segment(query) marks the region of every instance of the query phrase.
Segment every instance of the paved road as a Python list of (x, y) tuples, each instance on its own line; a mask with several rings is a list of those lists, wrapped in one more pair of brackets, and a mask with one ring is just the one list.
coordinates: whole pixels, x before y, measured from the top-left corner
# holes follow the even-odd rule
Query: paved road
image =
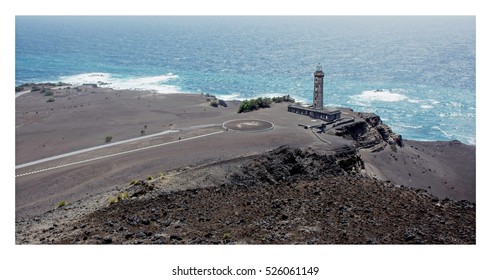
[[(197, 136), (181, 139), (177, 141), (173, 141), (129, 150), (100, 156), (82, 160), (49, 167), (23, 173), (17, 174), (16, 177), (20, 177), (48, 171), (59, 168), (66, 167), (98, 160), (122, 155), (130, 153), (137, 152), (162, 146), (173, 144), (186, 141), (193, 140), (199, 138), (210, 136), (216, 134), (221, 133), (224, 131), (220, 131)], [(16, 166), (16, 169), (50, 161), (67, 157), (94, 150), (109, 147), (107, 146), (100, 146), (86, 149), (60, 155), (22, 165), (23, 166)], [(117, 145), (139, 140), (143, 137), (138, 137), (140, 138), (121, 141), (113, 144)], [(154, 137), (160, 135), (167, 134), (173, 132), (178, 132), (176, 131), (165, 131), (168, 133), (158, 133), (151, 136)]]
[(163, 132), (153, 134), (134, 138), (120, 141), (111, 143), (107, 143), (103, 145), (79, 150), (59, 155), (30, 162), (18, 165), (14, 168), (17, 169), (24, 168), (46, 162), (64, 158), (92, 151), (100, 149), (103, 149), (132, 142), (139, 141), (150, 138), (165, 135), (170, 133), (174, 133), (182, 131), (187, 131), (200, 129), (214, 127), (220, 127), (222, 124), (208, 124), (206, 125), (196, 126), (174, 130), (163, 131)]
[(31, 90), (27, 90), (29, 91), (24, 91), (15, 93), (15, 98), (17, 98), (27, 93), (31, 92)]
[[(59, 164), (62, 160), (50, 158), (51, 164), (46, 161), (39, 163), (38, 170), (26, 167), (18, 167), (16, 177), (16, 220), (23, 217), (40, 214), (51, 209), (60, 201), (74, 201), (112, 189), (116, 185), (120, 185), (133, 179), (143, 179), (149, 176), (154, 176), (160, 172), (184, 166), (204, 160), (210, 157), (209, 151), (216, 141), (204, 141), (211, 144), (200, 144), (200, 139), (218, 137), (226, 131), (220, 130), (209, 133), (209, 129), (196, 136), (197, 131), (190, 131), (186, 134), (179, 140), (175, 140), (110, 154), (104, 154), (101, 149), (101, 156), (94, 157), (82, 160), (76, 160), (83, 151), (78, 151), (68, 155), (59, 155), (68, 158), (68, 163)], [(71, 156), (74, 160), (70, 161)], [(63, 162), (67, 162), (66, 158)]]
[(120, 141), (111, 143), (107, 143), (107, 144), (84, 149), (63, 154), (55, 156), (34, 161), (18, 165), (14, 168), (18, 169), (35, 165), (46, 162), (64, 158), (79, 154), (85, 153), (96, 150), (100, 149), (104, 149), (110, 147), (127, 143), (131, 142), (138, 141), (149, 138), (177, 132), (180, 130), (168, 130), (170, 131), (165, 131), (158, 133), (139, 137)]

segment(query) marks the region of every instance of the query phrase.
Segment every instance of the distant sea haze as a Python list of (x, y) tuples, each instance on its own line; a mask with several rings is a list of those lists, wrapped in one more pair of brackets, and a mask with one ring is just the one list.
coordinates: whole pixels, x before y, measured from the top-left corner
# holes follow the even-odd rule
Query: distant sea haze
[(122, 89), (153, 90), (160, 93), (210, 93), (225, 99), (245, 99), (263, 96), (290, 95), (302, 102), (311, 102), (313, 90), (313, 73), (320, 63), (325, 73), (325, 106), (350, 107), (358, 111), (376, 112), (397, 133), (408, 139), (431, 141), (436, 140), (459, 140), (468, 144), (475, 144), (476, 124), (475, 44), (476, 40), (475, 17), (466, 16), (412, 17), (212, 17), (77, 17), (17, 16), (16, 21), (16, 85), (31, 82), (66, 82), (71, 84), (96, 83), (101, 86)]

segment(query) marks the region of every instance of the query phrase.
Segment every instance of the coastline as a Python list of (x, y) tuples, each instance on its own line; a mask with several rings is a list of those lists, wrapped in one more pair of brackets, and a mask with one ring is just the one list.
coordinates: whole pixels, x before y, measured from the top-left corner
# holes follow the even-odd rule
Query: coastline
[[(16, 178), (16, 233), (16, 242), (23, 243), (22, 238), (48, 225), (33, 222), (36, 218), (52, 224), (53, 215), (66, 214), (71, 209), (86, 209), (87, 214), (108, 207), (107, 198), (125, 190), (131, 180), (144, 180), (148, 176), (160, 173), (175, 174), (208, 165), (217, 166), (225, 162), (241, 162), (251, 157), (263, 155), (283, 145), (304, 149), (314, 147), (323, 150), (335, 151), (346, 146), (356, 146), (357, 140), (326, 134), (321, 136), (326, 141), (322, 142), (312, 131), (301, 128), (298, 124), (319, 124), (320, 121), (286, 112), (286, 104), (273, 104), (271, 108), (240, 114), (236, 114), (238, 102), (226, 101), (227, 107), (211, 107), (207, 96), (200, 94), (156, 94), (149, 92), (105, 89), (88, 85), (79, 87), (53, 89), (53, 95), (47, 96), (37, 93), (27, 93), (16, 99), (16, 165), (95, 146), (104, 146), (106, 137), (111, 136), (111, 141), (117, 142), (168, 131), (170, 133), (104, 149), (100, 152), (83, 153), (72, 159), (59, 160), (55, 163), (44, 163), (29, 170), (19, 170), (18, 174), (65, 165), (57, 169)], [(454, 201), (465, 200), (475, 204), (475, 146), (454, 142), (424, 142), (403, 139), (404, 145), (394, 150), (387, 143), (381, 151), (373, 152), (361, 149), (359, 154), (365, 165), (358, 175), (400, 188), (411, 187), (424, 190), (439, 201), (448, 197)], [(259, 119), (273, 122), (275, 126), (272, 130), (250, 134), (232, 131), (223, 131), (222, 124), (233, 119)], [(177, 143), (148, 150), (144, 153), (126, 153), (123, 157), (103, 158), (74, 166), (68, 164), (156, 145), (160, 143)], [(174, 187), (164, 191), (181, 191), (178, 186), (179, 180), (170, 175), (155, 181), (161, 191), (171, 179)], [(52, 210), (59, 201), (67, 201), (70, 206), (60, 209)], [(357, 116), (357, 112), (343, 109), (343, 114)], [(187, 184), (193, 185), (193, 175), (189, 175)], [(29, 237), (27, 243), (38, 243)], [(64, 222), (62, 216), (58, 216), (60, 223)], [(45, 102), (52, 97), (55, 102)], [(80, 213), (71, 218), (81, 218)]]

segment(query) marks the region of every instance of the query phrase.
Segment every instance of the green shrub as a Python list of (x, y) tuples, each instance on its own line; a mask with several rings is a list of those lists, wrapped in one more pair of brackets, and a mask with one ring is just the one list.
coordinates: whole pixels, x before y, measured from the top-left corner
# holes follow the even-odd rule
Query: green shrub
[(56, 208), (58, 208), (63, 207), (67, 205), (67, 202), (65, 201), (61, 201), (57, 204)]
[(133, 180), (130, 181), (130, 185), (135, 185), (137, 181), (133, 179)]
[(111, 136), (106, 136), (105, 141), (106, 143), (111, 142), (113, 137)]
[(45, 102), (54, 102), (55, 100), (55, 99), (51, 97), (52, 98), (50, 98)]
[(118, 197), (110, 197), (108, 200), (108, 201), (110, 205), (118, 202)]
[(264, 98), (260, 97), (256, 99), (246, 100), (242, 101), (239, 107), (238, 112), (239, 113), (253, 111), (253, 110), (257, 110), (260, 108), (269, 108), (272, 101), (270, 98)]
[(210, 106), (215, 107), (215, 108), (218, 107), (219, 104), (217, 100), (215, 99), (210, 102)]
[(129, 198), (129, 193), (127, 192), (123, 192), (119, 194), (118, 193), (117, 199), (118, 197), (118, 201), (121, 201)]
[(152, 180), (155, 179), (151, 176), (148, 176), (147, 179), (148, 180)]
[(272, 101), (276, 103), (287, 102), (294, 103), (295, 101), (295, 99), (291, 98), (290, 95), (284, 95), (286, 96), (274, 97), (273, 96)]

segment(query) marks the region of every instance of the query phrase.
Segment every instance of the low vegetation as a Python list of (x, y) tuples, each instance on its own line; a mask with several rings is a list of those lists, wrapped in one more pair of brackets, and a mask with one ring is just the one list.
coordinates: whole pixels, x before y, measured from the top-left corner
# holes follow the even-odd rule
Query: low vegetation
[(261, 97), (254, 99), (246, 100), (242, 101), (239, 107), (238, 112), (239, 113), (247, 112), (257, 110), (261, 108), (269, 108), (272, 102), (273, 103), (289, 102), (293, 103), (296, 101), (288, 95), (283, 96), (270, 98), (265, 98)]
[(210, 102), (210, 106), (215, 107), (215, 108), (218, 107), (218, 103), (217, 99), (212, 100)]
[(15, 91), (18, 92), (26, 90), (36, 91), (40, 91), (43, 93), (49, 89), (55, 87), (65, 86), (69, 86), (69, 84), (60, 82), (56, 83), (25, 83), (15, 87)]
[(291, 97), (289, 96), (291, 95), (283, 95), (285, 96), (273, 97), (272, 100), (274, 103), (280, 103), (284, 102), (295, 103), (295, 99)]
[(210, 106), (217, 108), (220, 106), (225, 107), (227, 107), (227, 105), (225, 101), (220, 99), (218, 99), (215, 97), (211, 98), (213, 99), (207, 98), (207, 101), (209, 101)]
[(127, 192), (124, 192), (120, 193), (116, 196), (110, 197), (108, 200), (108, 201), (110, 205), (129, 198), (129, 193)]
[(113, 138), (112, 136), (106, 136), (105, 141), (107, 143), (111, 142)]
[(239, 107), (238, 112), (238, 113), (247, 112), (260, 109), (261, 108), (269, 108), (272, 101), (270, 98), (265, 98), (259, 97), (259, 98), (247, 100), (242, 101), (242, 102)]
[(61, 201), (57, 204), (56, 208), (58, 208), (63, 207), (67, 205), (67, 202), (65, 201)]

